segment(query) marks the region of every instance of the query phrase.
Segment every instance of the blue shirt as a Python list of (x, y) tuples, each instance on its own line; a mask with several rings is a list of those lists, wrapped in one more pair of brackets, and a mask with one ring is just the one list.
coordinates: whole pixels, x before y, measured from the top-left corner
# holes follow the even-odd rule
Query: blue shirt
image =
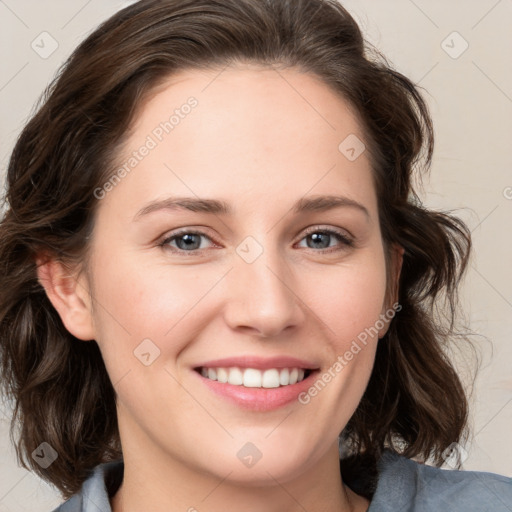
[[(379, 473), (376, 490), (367, 512), (512, 512), (512, 478), (491, 473), (470, 471), (445, 470), (421, 464), (386, 450), (378, 464)], [(93, 473), (84, 483), (80, 491), (52, 512), (112, 512), (109, 501), (109, 496), (113, 496), (118, 489), (122, 481), (124, 466), (122, 460), (98, 465)]]

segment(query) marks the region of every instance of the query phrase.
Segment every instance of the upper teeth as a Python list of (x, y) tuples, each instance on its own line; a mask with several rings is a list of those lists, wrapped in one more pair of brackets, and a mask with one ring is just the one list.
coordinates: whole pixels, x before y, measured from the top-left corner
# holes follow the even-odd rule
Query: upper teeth
[(202, 367), (201, 372), (202, 376), (223, 383), (228, 383), (234, 385), (242, 385), (246, 387), (275, 388), (281, 386), (294, 384), (304, 379), (304, 370), (299, 368), (269, 369), (263, 371), (251, 368), (242, 369), (237, 367), (227, 368), (208, 368)]

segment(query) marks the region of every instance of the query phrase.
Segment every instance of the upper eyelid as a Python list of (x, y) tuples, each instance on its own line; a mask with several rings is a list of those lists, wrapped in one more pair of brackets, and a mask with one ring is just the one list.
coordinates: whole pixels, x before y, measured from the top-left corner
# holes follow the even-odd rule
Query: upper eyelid
[(341, 234), (346, 233), (346, 238), (354, 239), (355, 238), (346, 228), (325, 227), (321, 225), (312, 226), (307, 228), (303, 231), (303, 237), (316, 231), (321, 232), (325, 231), (326, 232), (333, 232), (336, 234)]

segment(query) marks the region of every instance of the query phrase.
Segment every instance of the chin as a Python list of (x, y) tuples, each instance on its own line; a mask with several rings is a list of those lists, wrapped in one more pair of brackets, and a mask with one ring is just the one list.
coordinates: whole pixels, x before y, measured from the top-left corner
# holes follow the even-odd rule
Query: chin
[(276, 480), (282, 483), (298, 478), (309, 466), (314, 464), (313, 455), (301, 452), (280, 442), (280, 448), (275, 449), (267, 442), (266, 447), (258, 448), (252, 442), (241, 443), (237, 441), (234, 456), (229, 456), (233, 451), (229, 449), (225, 452), (217, 454), (211, 452), (209, 456), (217, 459), (220, 463), (210, 467), (210, 472), (226, 477), (230, 482), (252, 487), (263, 487), (269, 485), (275, 486)]

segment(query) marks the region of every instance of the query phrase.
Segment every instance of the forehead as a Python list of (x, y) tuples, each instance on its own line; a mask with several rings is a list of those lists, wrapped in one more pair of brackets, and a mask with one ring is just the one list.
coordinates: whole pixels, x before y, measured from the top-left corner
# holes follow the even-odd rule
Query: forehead
[[(117, 163), (129, 170), (129, 174), (115, 190), (150, 200), (158, 192), (171, 192), (182, 195), (221, 196), (235, 192), (242, 194), (274, 194), (275, 198), (293, 195), (294, 200), (310, 191), (317, 193), (330, 193), (335, 186), (355, 195), (373, 194), (369, 159), (364, 148), (364, 136), (357, 117), (344, 99), (316, 76), (296, 69), (274, 69), (245, 64), (225, 68), (204, 70), (185, 70), (171, 76), (157, 88), (139, 109)], [(362, 153), (353, 158), (354, 152), (346, 154), (347, 149)]]
[[(313, 133), (334, 134), (336, 138), (351, 133), (364, 137), (356, 114), (341, 94), (317, 76), (295, 68), (271, 68), (256, 64), (241, 63), (222, 68), (182, 70), (162, 81), (139, 107), (133, 125), (134, 130), (149, 131), (154, 121), (159, 123), (167, 121), (174, 111), (179, 111), (189, 97), (197, 98), (203, 127), (222, 124), (224, 129), (244, 125), (244, 135), (251, 129), (262, 129), (271, 136), (280, 130), (289, 118), (288, 131), (293, 128), (306, 136)], [(290, 121), (301, 121), (297, 126)]]

